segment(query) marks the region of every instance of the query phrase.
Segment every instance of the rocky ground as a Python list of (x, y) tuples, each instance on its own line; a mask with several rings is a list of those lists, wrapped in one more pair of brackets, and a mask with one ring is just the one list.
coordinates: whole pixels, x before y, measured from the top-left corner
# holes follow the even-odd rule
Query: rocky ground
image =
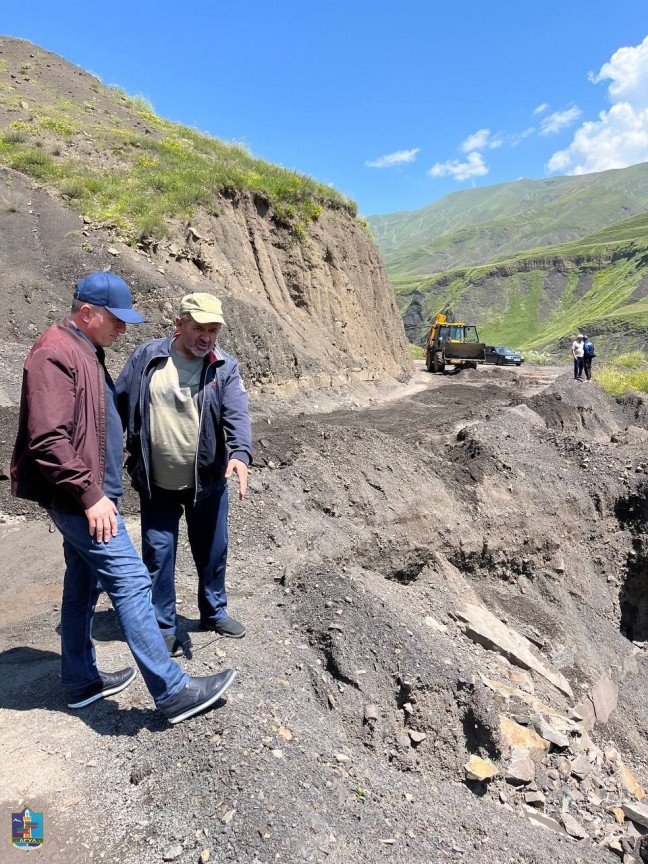
[[(6, 480), (0, 482), (0, 547), (5, 575), (0, 596), (0, 794), (6, 813), (26, 803), (45, 814), (46, 846), (33, 856), (55, 864), (97, 861), (143, 864), (162, 861), (285, 862), (588, 862), (637, 861), (648, 814), (641, 801), (648, 774), (645, 751), (648, 615), (645, 575), (648, 412), (639, 395), (610, 400), (595, 385), (574, 382), (565, 368), (486, 369), (433, 377), (421, 371), (387, 401), (377, 391), (346, 395), (344, 407), (326, 413), (268, 398), (255, 404), (255, 464), (248, 500), (231, 505), (230, 611), (248, 625), (248, 636), (237, 642), (198, 632), (194, 574), (186, 545), (179, 550), (178, 581), (182, 627), (192, 642), (182, 665), (194, 675), (233, 665), (240, 675), (219, 708), (172, 728), (158, 716), (140, 679), (117, 697), (75, 713), (65, 709), (58, 677), (58, 621), (62, 568), (59, 537), (32, 507), (8, 498)], [(103, 668), (120, 668), (131, 661), (108, 603), (102, 600), (94, 634)], [(15, 409), (5, 408), (1, 419), (0, 460), (6, 465), (15, 426)], [(0, 840), (2, 862), (17, 858), (6, 833)]]

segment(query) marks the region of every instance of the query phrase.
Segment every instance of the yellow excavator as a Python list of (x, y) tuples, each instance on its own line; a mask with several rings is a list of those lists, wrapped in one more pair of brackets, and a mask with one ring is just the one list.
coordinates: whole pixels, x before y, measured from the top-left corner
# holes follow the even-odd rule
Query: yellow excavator
[(433, 322), (428, 337), (425, 350), (426, 362), (426, 367), (429, 372), (444, 372), (446, 365), (450, 365), (458, 372), (462, 369), (469, 368), (476, 369), (478, 364), (484, 363), (485, 357), (485, 344), (480, 342), (476, 326), (467, 325), (462, 322), (448, 321), (445, 314), (439, 312)]

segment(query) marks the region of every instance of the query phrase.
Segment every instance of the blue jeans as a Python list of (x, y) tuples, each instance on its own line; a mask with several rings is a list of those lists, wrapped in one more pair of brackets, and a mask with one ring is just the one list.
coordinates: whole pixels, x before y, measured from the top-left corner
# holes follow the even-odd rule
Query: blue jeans
[(574, 358), (574, 378), (582, 378), (584, 366), (584, 358)]
[(147, 570), (132, 544), (121, 515), (117, 516), (118, 534), (106, 543), (98, 543), (89, 533), (86, 515), (49, 510), (50, 517), (62, 535), (66, 566), (61, 613), (62, 679), (64, 689), (72, 695), (99, 680), (92, 630), (92, 622), (99, 593), (98, 582), (110, 598), (128, 645), (157, 706), (161, 707), (181, 691), (189, 680), (189, 676), (171, 659), (157, 624), (150, 597), (151, 582)]
[(159, 628), (165, 636), (177, 633), (175, 578), (175, 569), (180, 519), (184, 511), (191, 551), (198, 574), (198, 605), (201, 623), (214, 623), (227, 617), (227, 600), (225, 588), (225, 576), (228, 546), (228, 497), (227, 482), (223, 481), (206, 497), (194, 503), (194, 490), (166, 490), (153, 485), (151, 498), (141, 495), (142, 556), (152, 580), (152, 597)]

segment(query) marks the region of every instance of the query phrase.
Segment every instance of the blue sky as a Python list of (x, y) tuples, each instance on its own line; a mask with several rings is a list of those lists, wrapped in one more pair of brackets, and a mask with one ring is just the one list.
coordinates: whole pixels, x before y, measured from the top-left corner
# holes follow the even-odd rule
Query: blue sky
[(546, 0), (534, 3), (473, 0), (444, 4), (428, 0), (328, 0), (324, 3), (197, 0), (181, 5), (148, 0), (96, 4), (45, 0), (4, 5), (0, 26), (3, 34), (28, 39), (134, 94), (146, 95), (158, 113), (226, 140), (244, 143), (253, 154), (329, 183), (358, 202), (363, 215), (417, 209), (462, 188), (561, 174), (584, 173), (648, 161), (648, 21), (645, 0)]

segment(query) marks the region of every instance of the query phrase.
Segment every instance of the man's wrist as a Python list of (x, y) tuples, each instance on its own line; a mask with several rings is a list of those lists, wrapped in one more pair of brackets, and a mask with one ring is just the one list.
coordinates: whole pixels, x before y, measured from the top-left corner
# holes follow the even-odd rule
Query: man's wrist
[(249, 465), (249, 459), (248, 455), (244, 452), (240, 451), (241, 452), (234, 452), (229, 455), (229, 461), (236, 460), (242, 462), (247, 465)]

